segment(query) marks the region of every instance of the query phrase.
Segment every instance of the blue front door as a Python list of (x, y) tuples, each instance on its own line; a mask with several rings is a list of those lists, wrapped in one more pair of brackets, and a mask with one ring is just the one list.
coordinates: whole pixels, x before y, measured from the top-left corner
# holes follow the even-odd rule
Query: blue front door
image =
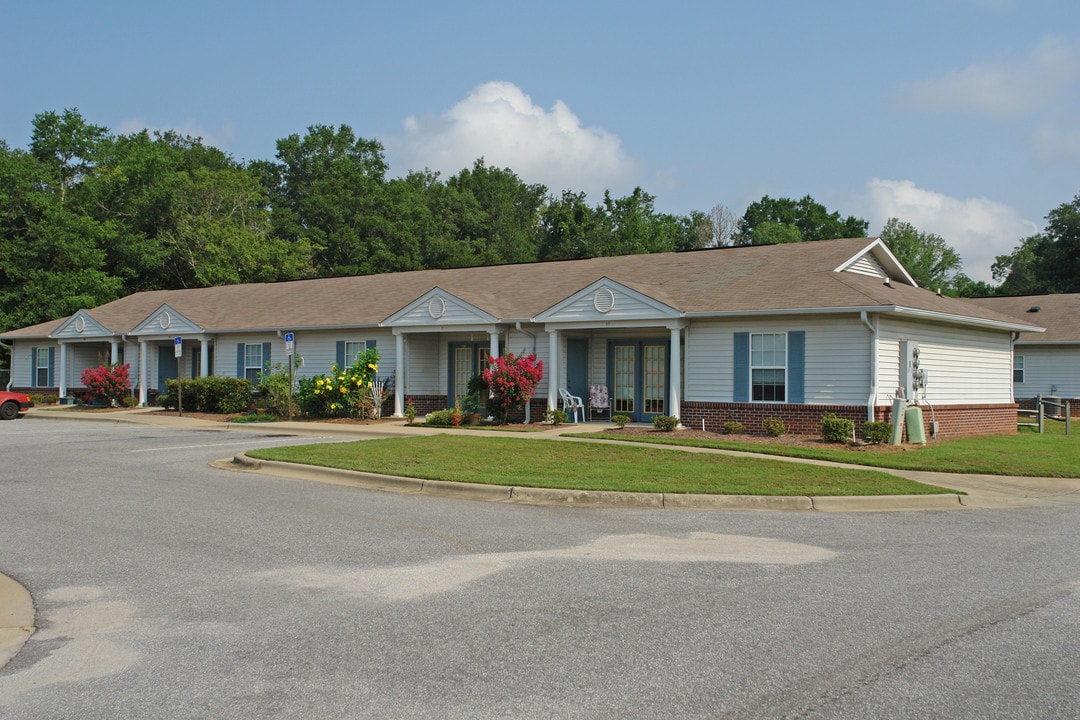
[(158, 351), (158, 391), (163, 394), (167, 393), (166, 381), (169, 379), (178, 379), (178, 361), (174, 354), (174, 350), (172, 346), (167, 347), (161, 346)]
[(612, 415), (628, 415), (636, 422), (649, 422), (657, 415), (671, 414), (667, 411), (669, 383), (668, 345), (662, 341), (610, 341), (608, 348), (608, 380), (611, 391)]
[(566, 388), (570, 394), (580, 397), (587, 403), (589, 391), (588, 380), (588, 340), (567, 338), (567, 366)]

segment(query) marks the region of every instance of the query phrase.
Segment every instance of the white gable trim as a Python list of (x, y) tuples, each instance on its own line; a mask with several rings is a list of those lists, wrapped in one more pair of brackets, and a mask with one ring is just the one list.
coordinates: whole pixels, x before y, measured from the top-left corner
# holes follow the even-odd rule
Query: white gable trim
[(496, 317), (472, 304), (436, 286), (423, 295), (386, 318), (380, 325), (386, 327), (398, 327), (457, 328), (461, 326), (490, 325), (499, 321)]
[(533, 317), (533, 322), (551, 324), (582, 322), (590, 323), (603, 322), (607, 323), (640, 320), (665, 321), (683, 317), (682, 312), (653, 298), (606, 277), (603, 277)]
[(136, 336), (173, 336), (199, 334), (204, 332), (203, 328), (190, 320), (167, 304), (164, 304), (137, 325), (129, 334)]
[(91, 317), (85, 310), (79, 310), (71, 316), (49, 335), (50, 339), (77, 340), (98, 340), (116, 337), (116, 335)]
[(867, 261), (866, 256), (870, 254), (872, 258), (871, 262), (875, 263), (886, 273), (889, 278), (906, 283), (914, 287), (918, 287), (917, 283), (881, 239), (875, 239), (859, 252), (834, 269), (835, 272), (855, 272), (859, 274), (868, 274), (864, 272), (860, 272), (860, 268), (864, 268)]

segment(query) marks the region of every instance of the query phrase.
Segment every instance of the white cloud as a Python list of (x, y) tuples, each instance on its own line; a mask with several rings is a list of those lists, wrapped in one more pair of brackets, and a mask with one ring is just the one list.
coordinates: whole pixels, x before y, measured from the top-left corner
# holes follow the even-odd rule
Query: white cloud
[(431, 168), (448, 177), (471, 165), (482, 156), (488, 166), (510, 168), (525, 182), (545, 184), (553, 194), (563, 190), (586, 191), (593, 200), (607, 188), (619, 195), (631, 184), (638, 171), (636, 164), (625, 152), (618, 137), (600, 127), (583, 127), (578, 117), (559, 99), (549, 111), (539, 107), (517, 86), (508, 82), (488, 82), (473, 89), (467, 96), (438, 118), (407, 117), (404, 122), (404, 137), (389, 143), (410, 169)]
[(876, 178), (867, 183), (867, 192), (860, 204), (864, 207), (862, 216), (869, 220), (871, 233), (878, 233), (891, 216), (910, 223), (922, 232), (939, 235), (960, 254), (964, 262), (964, 272), (973, 279), (991, 281), (991, 266), (996, 256), (1011, 252), (1022, 239), (1038, 232), (1040, 227), (1036, 223), (1022, 218), (1013, 207), (984, 198), (959, 199), (918, 187), (911, 180), (885, 180)]
[(907, 102), (918, 109), (930, 111), (969, 111), (997, 116), (1007, 116), (1023, 114), (1038, 108), (1057, 98), (1077, 76), (1080, 65), (1080, 54), (1069, 44), (1057, 37), (1049, 37), (1042, 40), (1027, 56), (1014, 61), (1001, 60), (976, 63), (936, 78), (913, 84), (903, 89), (902, 95)]

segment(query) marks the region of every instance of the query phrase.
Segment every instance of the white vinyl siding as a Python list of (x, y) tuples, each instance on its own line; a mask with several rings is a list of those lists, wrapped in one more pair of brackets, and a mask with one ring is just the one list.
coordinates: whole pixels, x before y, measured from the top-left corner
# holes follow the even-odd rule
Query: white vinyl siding
[(761, 333), (805, 331), (805, 404), (865, 405), (869, 394), (870, 333), (856, 316), (812, 316), (808, 315), (774, 319), (695, 320), (687, 330), (684, 352), (684, 385), (683, 400), (689, 402), (731, 402), (733, 398), (733, 339), (736, 332)]
[(920, 351), (920, 368), (929, 373), (925, 396), (931, 404), (992, 404), (1012, 402), (1012, 356), (1011, 339), (1008, 332), (939, 324), (918, 323), (898, 318), (882, 317), (879, 322), (878, 405), (889, 405), (900, 382), (900, 340), (918, 343)]
[(1015, 398), (1031, 398), (1038, 395), (1059, 397), (1072, 399), (1080, 397), (1080, 345), (1017, 345), (1015, 351), (1024, 357), (1024, 374), (1023, 381), (1014, 385)]

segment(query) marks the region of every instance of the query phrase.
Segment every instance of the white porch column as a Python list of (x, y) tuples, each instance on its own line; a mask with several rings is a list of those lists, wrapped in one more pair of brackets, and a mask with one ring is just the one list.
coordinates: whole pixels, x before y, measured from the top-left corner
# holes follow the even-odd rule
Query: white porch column
[(63, 398), (67, 396), (67, 344), (60, 341), (59, 346), (58, 390), (59, 397)]
[(669, 415), (676, 418), (680, 418), (681, 408), (680, 396), (681, 376), (681, 330), (678, 326), (670, 328), (670, 392)]
[(205, 338), (200, 341), (200, 360), (199, 377), (205, 377), (209, 376), (209, 341)]
[(404, 395), (406, 387), (405, 370), (405, 341), (404, 334), (395, 333), (395, 361), (394, 406), (393, 417), (397, 418), (404, 417)]
[[(499, 333), (496, 329), (489, 331), (489, 356), (496, 359), (499, 355)], [(487, 368), (481, 368), (482, 370)]]
[(147, 369), (147, 343), (143, 340), (139, 340), (139, 373), (138, 377), (139, 397), (139, 406), (146, 406), (147, 402), (147, 387), (146, 383)]
[(113, 339), (110, 343), (111, 346), (110, 351), (110, 365), (116, 365), (119, 361), (119, 341)]
[(549, 348), (547, 368), (548, 368), (548, 410), (554, 410), (558, 409), (558, 396), (559, 379), (558, 375), (559, 363), (559, 353), (560, 337), (558, 331), (549, 331)]

